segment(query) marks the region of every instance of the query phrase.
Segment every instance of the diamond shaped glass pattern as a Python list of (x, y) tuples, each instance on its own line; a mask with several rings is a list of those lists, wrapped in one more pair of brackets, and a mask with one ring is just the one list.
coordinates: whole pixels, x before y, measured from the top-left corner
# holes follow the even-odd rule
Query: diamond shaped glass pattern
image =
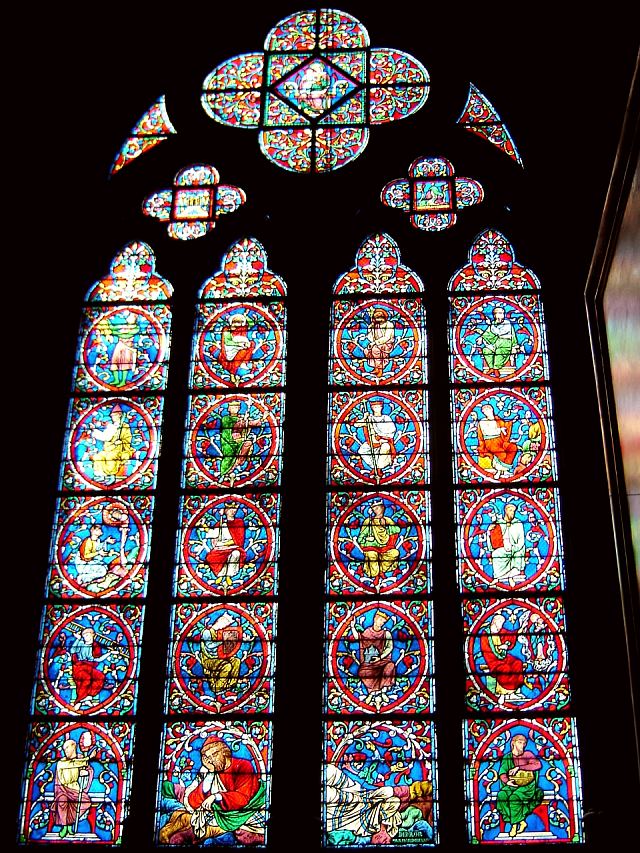
[(278, 94), (301, 111), (310, 118), (315, 118), (330, 110), (343, 98), (355, 89), (356, 84), (339, 71), (320, 58), (315, 58), (307, 62), (286, 78), (279, 82), (275, 87)]

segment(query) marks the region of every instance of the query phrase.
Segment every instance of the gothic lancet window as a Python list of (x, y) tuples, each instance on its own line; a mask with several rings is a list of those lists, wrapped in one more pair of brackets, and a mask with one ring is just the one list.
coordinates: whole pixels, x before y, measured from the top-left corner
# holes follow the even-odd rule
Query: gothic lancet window
[(453, 454), (457, 531), (457, 564), (464, 620), (467, 712), (477, 715), (465, 719), (463, 736), (466, 767), (468, 830), (471, 841), (532, 843), (582, 840), (581, 780), (575, 717), (556, 716), (572, 708), (563, 595), (566, 588), (560, 504), (544, 318), (538, 277), (516, 260), (513, 247), (501, 233), (488, 229), (478, 236), (469, 252), (469, 262), (451, 278), (449, 332)]
[[(189, 374), (190, 395), (186, 423), (179, 527), (165, 699), (166, 722), (161, 749), (157, 812), (157, 841), (163, 845), (194, 843), (225, 836), (227, 844), (264, 846), (267, 839), (271, 781), (272, 717), (274, 706), (276, 608), (281, 466), (283, 441), (285, 361), (285, 283), (268, 269), (266, 253), (260, 242), (249, 238), (236, 242), (224, 256), (220, 271), (206, 280), (199, 292)], [(201, 803), (213, 797), (206, 813)], [(221, 784), (211, 781), (219, 770)]]
[(54, 843), (64, 841), (119, 844), (130, 804), (131, 766), (154, 500), (170, 342), (172, 286), (155, 272), (155, 255), (145, 243), (130, 243), (114, 258), (109, 274), (89, 288), (79, 334), (51, 544), (46, 597), (42, 617), (19, 837), (25, 842)]
[(328, 491), (325, 659), (323, 801), (323, 827), (326, 846), (435, 844), (437, 838), (437, 793), (436, 740), (432, 717), (435, 704), (432, 637), (433, 631), (430, 561), (429, 461), (426, 335), (422, 280), (402, 263), (397, 243), (384, 233), (367, 238), (357, 253), (355, 266), (335, 282), (331, 318), (327, 481)]

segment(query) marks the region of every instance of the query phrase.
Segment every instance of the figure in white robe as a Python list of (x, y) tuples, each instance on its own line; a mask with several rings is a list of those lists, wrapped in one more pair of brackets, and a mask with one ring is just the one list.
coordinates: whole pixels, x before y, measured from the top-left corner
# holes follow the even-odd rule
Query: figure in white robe
[(359, 446), (357, 452), (365, 466), (373, 471), (375, 477), (378, 478), (379, 473), (393, 464), (396, 454), (394, 442), (394, 435), (396, 431), (396, 425), (390, 416), (383, 413), (383, 401), (374, 400), (370, 404), (370, 410), (361, 421), (356, 422), (354, 426), (363, 428), (365, 439)]
[(336, 765), (328, 764), (325, 770), (325, 798), (326, 832), (352, 831), (356, 836), (370, 838), (384, 826), (389, 836), (395, 837), (403, 820), (400, 813), (401, 799), (395, 795), (393, 787), (387, 786), (366, 789), (356, 780), (349, 776)]
[(488, 535), (488, 543), (491, 553), (494, 581), (507, 582), (512, 586), (525, 580), (526, 549), (524, 525), (515, 517), (516, 509), (515, 504), (506, 504), (503, 520), (494, 522), (489, 526)]

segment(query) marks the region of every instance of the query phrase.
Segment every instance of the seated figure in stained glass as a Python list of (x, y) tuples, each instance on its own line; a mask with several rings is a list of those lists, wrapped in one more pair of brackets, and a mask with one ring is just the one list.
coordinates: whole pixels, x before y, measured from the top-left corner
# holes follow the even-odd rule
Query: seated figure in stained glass
[(252, 358), (257, 347), (257, 342), (248, 338), (248, 315), (238, 313), (231, 316), (228, 321), (228, 325), (224, 326), (222, 331), (220, 348), (217, 358), (220, 366), (232, 376), (234, 382), (238, 384), (249, 371), (245, 363)]
[(332, 381), (337, 384), (355, 383), (360, 384), (388, 384), (396, 382), (423, 382), (426, 371), (423, 358), (424, 342), (424, 315), (421, 303), (414, 300), (389, 300), (377, 299), (354, 302), (338, 301), (334, 303), (332, 321), (334, 325), (333, 347)]
[(556, 471), (550, 397), (546, 388), (514, 386), (508, 388), (485, 390), (458, 388), (453, 391), (457, 476), (461, 481), (506, 480), (549, 480)]
[(224, 738), (213, 735), (205, 738), (199, 750), (200, 766), (187, 786), (178, 790), (172, 783), (163, 785), (163, 794), (173, 796), (166, 798), (163, 806), (171, 808), (169, 817), (158, 833), (160, 844), (180, 845), (198, 843), (227, 836), (233, 844), (234, 839), (231, 833), (242, 838), (245, 843), (258, 843), (263, 840), (264, 821), (261, 813), (265, 805), (265, 787), (252, 761), (233, 753)]
[(237, 654), (241, 646), (243, 635), (242, 626), (235, 623), (232, 616), (228, 613), (223, 613), (211, 626), (202, 630), (200, 659), (204, 673), (211, 690), (215, 693), (234, 688), (237, 684), (241, 661)]
[(499, 599), (491, 600), (469, 599), (464, 603), (465, 627), (468, 634), (466, 648), (467, 670), (467, 707), (491, 710), (513, 709), (518, 710), (548, 708), (555, 710), (566, 705), (569, 700), (569, 685), (566, 670), (566, 652), (564, 640), (564, 610), (560, 599), (545, 597), (537, 599)]
[(493, 312), (493, 320), (481, 334), (481, 347), (486, 366), (491, 375), (500, 378), (506, 365), (513, 369), (510, 363), (511, 359), (518, 350), (520, 345), (511, 321), (505, 317), (504, 309), (498, 305)]
[(211, 547), (206, 554), (205, 561), (222, 584), (229, 586), (233, 583), (233, 579), (237, 574), (246, 561), (245, 540), (245, 526), (244, 519), (238, 516), (239, 503), (230, 501), (222, 507), (222, 516), (210, 530), (209, 534)]
[(385, 503), (379, 499), (371, 504), (372, 514), (364, 520), (357, 537), (357, 543), (363, 552), (364, 560), (364, 573), (368, 578), (375, 579), (381, 574), (392, 573), (397, 565), (400, 552), (396, 546), (400, 532), (400, 527), (390, 518), (385, 515)]
[(497, 809), (506, 823), (510, 824), (509, 836), (513, 838), (526, 829), (527, 825), (526, 819), (544, 799), (544, 792), (538, 785), (538, 772), (542, 766), (540, 759), (530, 750), (526, 749), (527, 737), (523, 734), (514, 734), (510, 741), (509, 749), (504, 751), (498, 772), (501, 784), (496, 801)]
[(467, 809), (471, 842), (532, 844), (582, 841), (580, 771), (575, 719), (562, 717), (467, 720), (464, 725), (464, 741), (466, 753)]
[(109, 595), (134, 596), (143, 593), (146, 583), (146, 563), (148, 548), (148, 530), (152, 507), (151, 498), (140, 496), (123, 498), (74, 496), (62, 499), (58, 504), (56, 526), (52, 547), (49, 591), (56, 597), (101, 597)]
[(241, 414), (241, 400), (231, 400), (228, 404), (227, 413), (220, 418), (220, 441), (221, 455), (220, 472), (221, 478), (227, 479), (232, 483), (234, 478), (233, 469), (252, 451), (252, 443), (248, 435), (248, 429), (260, 427), (260, 421)]
[(200, 332), (194, 346), (194, 359), (192, 369), (192, 381), (196, 388), (219, 387), (236, 387), (242, 385), (276, 385), (281, 384), (284, 372), (283, 357), (284, 308), (281, 303), (274, 302), (263, 306), (245, 302), (220, 305), (204, 304), (200, 306), (198, 321)]
[(378, 308), (373, 311), (367, 331), (368, 341), (365, 350), (369, 365), (373, 368), (374, 375), (380, 378), (390, 359), (390, 354), (393, 348), (395, 336), (395, 328), (386, 310), (382, 308)]
[(62, 839), (69, 835), (74, 836), (81, 822), (87, 818), (91, 805), (91, 800), (87, 792), (94, 776), (94, 769), (89, 763), (96, 750), (89, 732), (84, 732), (77, 741), (70, 737), (62, 745), (63, 756), (56, 761), (54, 792), (55, 822), (61, 827), (58, 836)]
[(423, 392), (414, 389), (407, 391), (388, 392), (376, 394), (352, 392), (337, 392), (332, 399), (333, 440), (336, 451), (331, 459), (332, 477), (337, 482), (348, 480), (379, 483), (397, 479), (403, 481), (423, 481), (425, 464), (426, 400)]
[(369, 410), (360, 421), (355, 421), (352, 425), (356, 428), (361, 427), (364, 431), (365, 439), (358, 445), (357, 452), (366, 466), (375, 472), (378, 477), (378, 472), (391, 465), (395, 454), (395, 447), (393, 441), (393, 437), (396, 430), (396, 425), (391, 417), (384, 412), (384, 400), (372, 400), (369, 405)]
[(267, 593), (273, 589), (277, 548), (277, 521), (279, 506), (277, 497), (269, 494), (255, 495), (233, 495), (209, 498), (203, 502), (198, 497), (187, 498), (184, 503), (180, 552), (180, 564), (177, 581), (178, 589), (181, 595), (225, 594), (249, 591)]
[(515, 633), (504, 629), (505, 623), (505, 615), (496, 612), (491, 620), (489, 633), (482, 636), (480, 640), (481, 651), (485, 661), (485, 667), (489, 674), (487, 678), (487, 686), (498, 696), (497, 703), (504, 704), (506, 698), (512, 703), (518, 698), (524, 698), (519, 690), (525, 684), (524, 661), (513, 652), (517, 637)]
[(253, 394), (214, 397), (193, 395), (190, 405), (190, 418), (191, 426), (189, 454), (186, 459), (185, 479), (188, 484), (221, 483), (231, 486), (240, 486), (252, 482), (263, 484), (272, 482), (279, 477), (280, 428), (283, 405), (282, 395), (270, 394)]
[(462, 587), (473, 590), (490, 587), (508, 590), (519, 588), (553, 589), (563, 585), (561, 532), (557, 526), (558, 508), (558, 496), (554, 489), (484, 491), (464, 490), (458, 493), (458, 535)]
[(428, 503), (424, 492), (374, 493), (335, 493), (330, 497), (329, 542), (330, 558), (329, 587), (332, 592), (346, 594), (358, 591), (397, 592), (426, 591), (429, 585), (428, 556), (429, 544), (428, 521)]
[(493, 571), (494, 580), (507, 581), (512, 585), (525, 580), (526, 545), (524, 528), (523, 524), (516, 516), (517, 506), (512, 503), (507, 503), (504, 508), (504, 515), (500, 518), (496, 516), (490, 525), (487, 533)]
[(451, 303), (450, 329), (452, 353), (453, 379), (460, 381), (509, 382), (517, 379), (537, 381), (548, 377), (546, 346), (542, 309), (538, 295), (529, 293), (507, 295), (473, 296), (455, 296)]
[(269, 709), (272, 701), (270, 680), (272, 676), (273, 659), (272, 651), (276, 609), (268, 601), (243, 604), (211, 605), (187, 603), (179, 605), (175, 608), (172, 626), (173, 641), (172, 660), (172, 673), (168, 683), (168, 704), (171, 712), (197, 710), (218, 713), (240, 707), (246, 712), (264, 711)]
[(431, 681), (431, 610), (429, 602), (373, 602), (365, 604), (336, 602), (329, 609), (327, 628), (328, 644), (328, 658), (327, 705), (331, 711), (370, 712), (374, 710), (381, 713), (402, 709), (406, 713), (421, 712), (431, 707), (433, 699)]
[(517, 444), (511, 440), (512, 422), (497, 416), (494, 407), (489, 404), (484, 404), (481, 408), (482, 416), (478, 422), (478, 454), (481, 466), (487, 470), (492, 470), (497, 477), (501, 471), (509, 469), (518, 450)]
[(122, 608), (112, 607), (76, 607), (65, 605), (49, 605), (43, 625), (41, 678), (38, 682), (34, 700), (34, 708), (41, 713), (56, 712), (82, 714), (101, 712), (126, 713), (135, 702), (135, 688), (132, 682), (137, 664), (138, 653), (135, 640), (141, 626), (141, 610), (136, 604)]
[(121, 489), (134, 484), (137, 489), (148, 488), (154, 484), (157, 461), (157, 428), (161, 418), (163, 399), (155, 396), (140, 398), (114, 398), (98, 400), (94, 398), (75, 398), (72, 403), (68, 431), (68, 457), (63, 464), (62, 489), (74, 491), (78, 488)]
[(97, 441), (102, 442), (101, 449), (95, 452), (93, 456), (94, 475), (105, 479), (118, 477), (134, 455), (131, 428), (125, 419), (122, 407), (116, 403), (111, 410), (111, 422), (107, 424), (101, 429), (93, 429), (92, 437)]
[(84, 330), (78, 348), (74, 385), (77, 390), (92, 391), (96, 389), (107, 390), (157, 390), (165, 386), (169, 344), (169, 329), (171, 318), (168, 307), (164, 305), (130, 306), (87, 307), (83, 324)]

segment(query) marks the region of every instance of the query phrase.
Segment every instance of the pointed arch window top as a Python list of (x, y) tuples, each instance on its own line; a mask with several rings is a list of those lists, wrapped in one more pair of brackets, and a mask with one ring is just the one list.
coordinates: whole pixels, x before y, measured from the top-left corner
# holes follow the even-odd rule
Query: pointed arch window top
[(505, 236), (496, 230), (487, 229), (476, 238), (469, 251), (469, 262), (455, 273), (450, 282), (449, 287), (450, 291), (536, 290), (540, 290), (540, 283), (536, 275), (530, 270), (516, 262), (514, 249)]
[(209, 116), (223, 125), (259, 129), (259, 145), (267, 158), (280, 167), (294, 172), (326, 172), (344, 166), (362, 153), (368, 142), (368, 124), (388, 123), (412, 115), (424, 105), (429, 93), (429, 74), (422, 64), (406, 53), (393, 49), (370, 49), (367, 31), (360, 22), (343, 12), (323, 9), (292, 14), (277, 24), (266, 37), (264, 54), (254, 52), (236, 56), (220, 64), (208, 75), (203, 84), (202, 105)]
[(457, 122), (467, 130), (486, 139), (522, 166), (522, 159), (519, 153), (511, 135), (506, 126), (491, 103), (484, 94), (480, 92), (474, 84), (470, 84), (469, 92), (466, 104)]
[(241, 297), (286, 296), (286, 285), (282, 278), (268, 269), (267, 253), (261, 243), (252, 237), (241, 239), (232, 245), (223, 258), (221, 269), (203, 283), (198, 298), (203, 300)]
[(334, 295), (356, 294), (365, 294), (422, 292), (424, 288), (422, 281), (411, 269), (401, 263), (399, 245), (386, 233), (380, 233), (367, 238), (362, 244), (356, 256), (355, 266), (336, 281), (334, 287)]
[(155, 254), (148, 244), (140, 241), (134, 241), (127, 244), (114, 258), (110, 266), (109, 274), (92, 285), (85, 298), (87, 302), (113, 302), (162, 301), (170, 299), (173, 294), (173, 287), (167, 280), (157, 274)]
[(133, 160), (165, 140), (172, 134), (177, 133), (167, 113), (164, 94), (142, 115), (142, 116), (132, 129), (129, 136), (125, 141), (115, 159), (110, 171), (112, 176)]

